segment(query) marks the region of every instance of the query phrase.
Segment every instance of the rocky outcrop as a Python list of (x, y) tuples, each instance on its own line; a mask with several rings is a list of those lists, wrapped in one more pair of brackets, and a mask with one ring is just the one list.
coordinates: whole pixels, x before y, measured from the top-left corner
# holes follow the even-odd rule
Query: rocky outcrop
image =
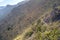
[[(49, 13), (48, 17), (45, 17), (44, 20), (46, 23), (52, 22), (60, 20), (60, 5), (56, 6), (58, 5), (55, 4), (52, 9), (54, 9), (50, 12), (52, 13)], [(49, 15), (50, 15), (50, 16), (49, 17)]]

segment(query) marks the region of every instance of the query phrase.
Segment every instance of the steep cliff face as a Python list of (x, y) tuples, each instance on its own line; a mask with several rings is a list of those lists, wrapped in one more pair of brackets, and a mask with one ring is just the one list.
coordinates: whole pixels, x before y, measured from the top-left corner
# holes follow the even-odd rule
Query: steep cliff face
[(38, 19), (47, 12), (48, 12), (48, 10), (52, 9), (54, 4), (57, 3), (55, 4), (60, 4), (60, 0), (31, 0), (29, 1), (24, 4), (18, 6), (13, 9), (6, 17), (6, 18), (3, 19), (5, 20), (0, 21), (0, 32), (1, 40), (13, 40), (13, 38), (17, 36), (19, 34), (23, 33), (23, 30), (29, 27), (28, 25), (33, 24), (31, 23)]

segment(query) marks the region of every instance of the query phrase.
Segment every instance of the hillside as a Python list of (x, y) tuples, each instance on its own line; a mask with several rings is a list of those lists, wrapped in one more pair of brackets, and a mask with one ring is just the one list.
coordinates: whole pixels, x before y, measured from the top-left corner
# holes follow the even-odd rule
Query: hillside
[[(57, 16), (57, 15), (54, 15), (54, 17), (53, 17), (53, 15), (50, 14), (53, 13), (52, 11), (54, 11), (54, 6), (56, 4), (56, 5), (59, 5), (57, 7), (60, 7), (60, 0), (31, 0), (27, 2), (12, 9), (12, 11), (6, 16), (7, 17), (0, 21), (0, 40), (60, 40), (60, 33), (59, 30), (60, 30), (60, 27), (59, 27), (60, 25), (59, 25), (60, 23), (59, 23), (59, 20), (56, 21), (51, 21), (54, 18), (54, 20), (56, 20), (55, 18), (57, 18), (57, 17), (55, 17), (55, 16)], [(46, 22), (48, 18), (48, 21), (49, 21), (48, 23)], [(60, 15), (60, 12), (57, 14)], [(58, 8), (60, 10), (60, 9)], [(51, 16), (51, 17), (50, 17)], [(58, 16), (59, 17), (59, 16)], [(46, 20), (46, 21), (45, 20)], [(56, 33), (55, 33), (56, 32)], [(53, 35), (53, 36), (52, 36)]]
[[(59, 16), (56, 16), (60, 14), (60, 11), (59, 11), (60, 9), (58, 8), (59, 10), (57, 11), (57, 14), (55, 13), (54, 12), (56, 12), (55, 10), (52, 14), (54, 13), (55, 14), (55, 17), (53, 15), (50, 15), (53, 10), (50, 10), (46, 13), (46, 15), (42, 15), (39, 19), (34, 22), (31, 25), (29, 25), (30, 27), (27, 28), (27, 29), (24, 30), (24, 32), (21, 35), (18, 35), (14, 40), (60, 40), (60, 19), (59, 20), (57, 20), (59, 18)], [(45, 17), (47, 14), (50, 13), (48, 16), (49, 18), (48, 19), (51, 18), (50, 20), (46, 20), (46, 21), (49, 21), (48, 23), (44, 21), (44, 18), (46, 19), (47, 17), (45, 18)], [(50, 21), (54, 19), (54, 21)], [(50, 16), (53, 16), (52, 18)], [(57, 17), (55, 18), (55, 17)], [(54, 18), (52, 19), (52, 18)], [(59, 6), (60, 7), (60, 6)], [(50, 15), (50, 16), (49, 15)]]

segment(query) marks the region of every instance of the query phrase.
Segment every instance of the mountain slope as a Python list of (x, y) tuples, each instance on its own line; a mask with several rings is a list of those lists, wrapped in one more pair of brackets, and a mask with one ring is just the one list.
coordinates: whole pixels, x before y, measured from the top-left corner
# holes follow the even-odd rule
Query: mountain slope
[[(14, 40), (60, 40), (60, 32), (59, 31), (60, 31), (60, 20), (59, 21), (58, 20), (57, 21), (53, 21), (51, 22), (52, 19), (48, 21), (50, 21), (50, 23), (47, 23), (44, 21), (44, 18), (46, 15), (43, 15), (39, 19), (34, 22), (33, 22), (33, 24), (29, 25), (29, 27), (24, 30), (24, 32), (20, 35), (17, 36), (16, 38), (14, 38)], [(49, 13), (48, 17), (51, 13), (53, 10), (50, 10), (46, 12), (47, 15)], [(55, 16), (56, 17), (56, 19), (53, 20), (56, 20), (58, 16), (59, 17), (58, 15), (57, 17)], [(58, 14), (59, 15), (60, 13), (59, 12), (57, 12)], [(54, 13), (55, 15), (57, 15), (56, 13)], [(59, 6), (60, 7), (60, 6)], [(60, 9), (59, 10), (60, 10)], [(56, 12), (56, 11), (55, 11)], [(53, 13), (52, 14), (53, 14)], [(52, 16), (52, 15), (51, 15)], [(46, 18), (47, 18), (47, 17)], [(53, 18), (54, 18), (54, 17)]]
[[(17, 35), (19, 35), (19, 37), (22, 33), (22, 36), (25, 32), (23, 31), (27, 28), (30, 28), (30, 24), (31, 24), (37, 20), (41, 18), (40, 17), (42, 18), (43, 15), (43, 18), (48, 11), (48, 15), (51, 10), (52, 12), (53, 5), (56, 4), (60, 4), (60, 0), (32, 0), (28, 2), (27, 2), (24, 4), (18, 6), (13, 9), (8, 15), (9, 16), (5, 16), (7, 17), (3, 19), (5, 20), (0, 21), (0, 36), (1, 38), (0, 39), (3, 40), (18, 40), (14, 38), (16, 38), (16, 35), (19, 40), (20, 40)], [(25, 39), (29, 40), (28, 37)], [(32, 35), (33, 33), (34, 32), (31, 32)], [(29, 37), (31, 36), (29, 35), (28, 35)], [(33, 37), (32, 38), (35, 40)], [(23, 40), (25, 40), (24, 38)], [(37, 40), (39, 40), (38, 38)], [(44, 25), (45, 25), (45, 24), (44, 23)], [(47, 26), (48, 26), (48, 25), (47, 24)], [(32, 27), (33, 27), (33, 26), (32, 25)], [(50, 27), (50, 26), (49, 25), (49, 27)], [(35, 28), (35, 27), (34, 26), (34, 28)], [(42, 30), (43, 30), (43, 29), (42, 28)], [(34, 34), (34, 35), (35, 35), (36, 34)], [(30, 37), (30, 39), (31, 39), (31, 38)], [(21, 40), (22, 40), (22, 39), (21, 38)], [(30, 34), (30, 33), (29, 33), (29, 34)]]

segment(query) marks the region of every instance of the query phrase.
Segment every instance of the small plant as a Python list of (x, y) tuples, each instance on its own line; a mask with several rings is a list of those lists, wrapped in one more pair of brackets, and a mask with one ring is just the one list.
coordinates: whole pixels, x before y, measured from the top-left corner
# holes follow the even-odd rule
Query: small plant
[(30, 32), (29, 30), (26, 34), (25, 32), (24, 38), (28, 38), (32, 36), (33, 32), (31, 29)]
[(13, 29), (10, 27), (7, 28), (8, 31)]
[(41, 21), (40, 18), (37, 22), (37, 26)]

